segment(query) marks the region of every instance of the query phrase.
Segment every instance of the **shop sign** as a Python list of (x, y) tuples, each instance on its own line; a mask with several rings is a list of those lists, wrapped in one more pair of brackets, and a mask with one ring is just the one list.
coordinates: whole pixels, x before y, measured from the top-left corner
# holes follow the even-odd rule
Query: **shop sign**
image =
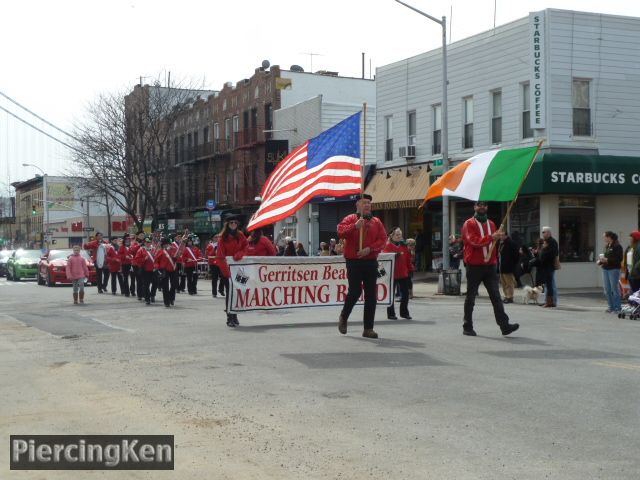
[(534, 165), (529, 176), (525, 182), (522, 193), (544, 193), (607, 194), (636, 195), (640, 193), (640, 158), (634, 157), (600, 156), (588, 156), (557, 154), (544, 154)]
[(530, 103), (531, 127), (534, 129), (541, 129), (545, 128), (545, 120), (546, 114), (544, 106), (546, 101), (545, 68), (545, 46), (544, 39), (545, 17), (544, 10), (540, 12), (532, 12), (529, 16), (529, 37), (528, 41), (529, 45), (531, 61)]

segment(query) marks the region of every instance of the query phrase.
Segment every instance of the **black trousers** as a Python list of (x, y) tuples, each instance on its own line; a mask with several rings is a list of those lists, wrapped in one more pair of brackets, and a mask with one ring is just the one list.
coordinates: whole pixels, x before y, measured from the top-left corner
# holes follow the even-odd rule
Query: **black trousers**
[(195, 267), (185, 267), (186, 278), (187, 282), (187, 289), (189, 294), (197, 294), (197, 289), (198, 273)]
[(137, 267), (130, 265), (130, 271), (129, 269), (130, 277), (129, 281), (130, 279), (129, 291), (132, 296), (136, 296), (137, 288), (136, 289), (137, 271)]
[(209, 265), (209, 272), (211, 276), (212, 292), (212, 296), (217, 296), (218, 290), (218, 282), (220, 278), (220, 288), (222, 288), (223, 283), (220, 277), (220, 268), (216, 265)]
[(222, 273), (220, 273), (220, 277), (219, 290), (220, 295), (224, 295), (228, 296), (229, 292), (229, 279), (222, 276)]
[[(347, 320), (354, 306), (360, 297), (364, 288), (364, 318), (363, 316), (364, 329), (373, 329), (377, 301), (376, 294), (377, 271), (378, 265), (377, 260), (351, 260), (347, 259), (346, 263), (348, 282), (348, 292), (341, 314)], [(393, 295), (393, 291), (389, 293)]]
[(149, 272), (141, 268), (142, 272), (142, 290), (145, 301), (148, 302), (155, 297), (157, 291), (158, 283), (158, 279), (156, 271)]
[(164, 305), (171, 305), (175, 302), (176, 290), (178, 283), (178, 276), (176, 271), (169, 272), (164, 269), (162, 279), (160, 282), (160, 287), (162, 291), (163, 295), (163, 299)]
[(472, 318), (476, 297), (480, 283), (483, 283), (488, 292), (493, 308), (496, 322), (501, 328), (507, 325), (510, 320), (504, 310), (504, 305), (502, 301), (499, 289), (498, 278), (495, 265), (484, 265), (480, 266), (474, 265), (466, 265), (467, 291), (464, 306), (464, 321), (463, 328), (468, 329), (473, 328), (473, 322)]
[[(407, 278), (397, 279), (394, 280), (394, 284), (398, 287), (400, 294), (400, 316), (405, 317), (409, 316), (408, 306), (409, 298), (409, 289), (410, 279), (408, 276)], [(395, 316), (395, 310), (394, 305), (395, 301), (392, 295), (391, 300), (392, 302), (390, 307), (387, 308), (388, 316)]]
[(131, 265), (124, 265), (123, 263), (122, 268), (122, 273), (121, 292), (125, 294), (127, 296), (129, 296), (130, 292), (129, 281), (130, 273), (131, 269)]
[(235, 314), (229, 313), (229, 304), (230, 300), (229, 289), (229, 282), (230, 282), (229, 278), (227, 278), (223, 276), (221, 276), (220, 281), (222, 286), (223, 282), (226, 289), (226, 293), (225, 304), (226, 305), (225, 310), (227, 317), (227, 322), (230, 320), (235, 318), (237, 321), (237, 314)]
[(176, 289), (180, 292), (185, 292), (186, 276), (184, 267), (181, 263), (177, 265), (178, 269), (179, 280), (178, 289)]
[(121, 293), (124, 293), (124, 289), (123, 276), (122, 272), (112, 272), (111, 274), (110, 272), (111, 278), (111, 290), (112, 294), (117, 292), (117, 288), (116, 281), (117, 279), (118, 285), (119, 283)]
[(136, 288), (136, 294), (139, 300), (145, 297), (144, 292), (144, 288), (143, 269), (140, 267), (134, 267), (135, 272), (134, 272), (136, 280), (137, 285)]
[(629, 278), (630, 289), (632, 293), (634, 293), (638, 290), (640, 289), (640, 278)]
[(107, 267), (100, 268), (96, 268), (98, 288), (99, 291), (106, 291), (108, 286), (109, 278), (109, 271)]

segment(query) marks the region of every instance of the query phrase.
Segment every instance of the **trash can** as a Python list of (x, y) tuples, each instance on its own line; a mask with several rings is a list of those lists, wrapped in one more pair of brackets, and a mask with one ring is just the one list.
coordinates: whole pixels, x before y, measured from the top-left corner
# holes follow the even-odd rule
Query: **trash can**
[(443, 295), (452, 295), (459, 296), (461, 293), (461, 270), (447, 270), (442, 272), (443, 278)]

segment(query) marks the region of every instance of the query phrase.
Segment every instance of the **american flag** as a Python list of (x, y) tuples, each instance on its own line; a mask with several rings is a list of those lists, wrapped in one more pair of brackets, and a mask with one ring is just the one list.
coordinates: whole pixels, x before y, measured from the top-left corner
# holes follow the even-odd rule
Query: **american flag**
[(248, 224), (249, 231), (268, 225), (292, 215), (313, 198), (319, 196), (340, 196), (361, 193), (360, 122), (361, 112), (358, 112), (295, 149), (279, 164), (266, 181), (261, 194), (261, 205)]

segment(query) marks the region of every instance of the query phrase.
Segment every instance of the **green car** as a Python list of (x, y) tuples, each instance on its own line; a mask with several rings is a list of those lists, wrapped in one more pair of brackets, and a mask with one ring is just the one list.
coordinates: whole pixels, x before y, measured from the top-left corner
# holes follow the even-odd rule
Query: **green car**
[(37, 279), (38, 273), (38, 265), (41, 255), (41, 250), (29, 250), (17, 249), (7, 261), (7, 279), (9, 280), (18, 281), (24, 279)]

